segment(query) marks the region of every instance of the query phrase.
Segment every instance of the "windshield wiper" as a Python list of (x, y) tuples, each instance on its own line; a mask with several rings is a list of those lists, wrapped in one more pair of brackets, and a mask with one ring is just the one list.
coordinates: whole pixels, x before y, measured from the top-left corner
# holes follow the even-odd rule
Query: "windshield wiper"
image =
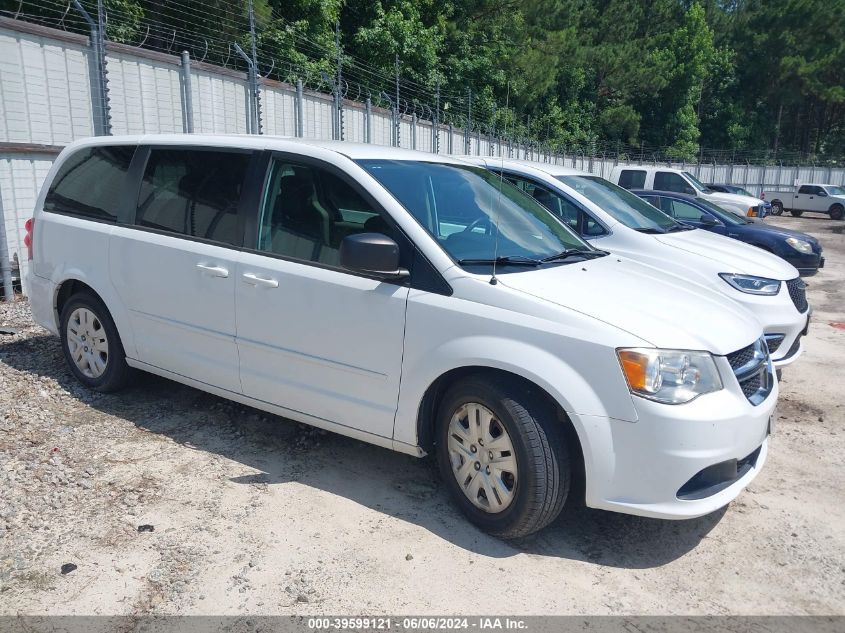
[(512, 256), (500, 256), (494, 259), (490, 258), (471, 258), (458, 260), (458, 265), (487, 265), (485, 264), (528, 266), (540, 266), (544, 260), (535, 259), (518, 255)]
[(546, 262), (558, 261), (577, 256), (588, 259), (609, 255), (609, 252), (597, 249), (589, 250), (573, 248), (575, 249), (567, 249), (559, 253), (542, 259), (541, 261), (545, 263)]
[(660, 228), (656, 227), (642, 227), (634, 229), (635, 231), (640, 232), (646, 234), (662, 234), (666, 232), (666, 231)]
[(686, 231), (695, 229), (697, 227), (682, 224), (678, 224), (673, 226), (666, 230), (666, 232)]

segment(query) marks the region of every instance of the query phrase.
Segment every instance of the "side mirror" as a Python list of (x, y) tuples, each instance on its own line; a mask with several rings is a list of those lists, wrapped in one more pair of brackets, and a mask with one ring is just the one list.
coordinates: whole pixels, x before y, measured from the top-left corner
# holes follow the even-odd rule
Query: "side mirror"
[(828, 196), (827, 192), (821, 189), (820, 189), (816, 195), (817, 195), (820, 197), (826, 197)]
[(410, 272), (399, 267), (400, 256), (399, 247), (395, 241), (385, 235), (378, 233), (360, 233), (345, 237), (341, 243), (339, 255), (341, 267), (352, 271), (392, 278), (399, 278), (408, 276)]
[(718, 220), (713, 216), (709, 214), (702, 214), (700, 218), (700, 223), (706, 226), (715, 226), (719, 225)]
[(689, 186), (685, 186), (683, 193), (684, 193), (688, 195), (697, 196), (697, 193), (695, 189)]

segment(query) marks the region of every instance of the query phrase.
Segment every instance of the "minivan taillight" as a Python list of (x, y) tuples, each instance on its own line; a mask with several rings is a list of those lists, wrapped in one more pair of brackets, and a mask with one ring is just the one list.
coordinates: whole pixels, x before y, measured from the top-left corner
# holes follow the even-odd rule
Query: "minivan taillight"
[(33, 259), (33, 240), (34, 222), (34, 218), (29, 218), (25, 223), (25, 229), (26, 233), (24, 239), (24, 243), (27, 249), (28, 255), (28, 259), (31, 260)]

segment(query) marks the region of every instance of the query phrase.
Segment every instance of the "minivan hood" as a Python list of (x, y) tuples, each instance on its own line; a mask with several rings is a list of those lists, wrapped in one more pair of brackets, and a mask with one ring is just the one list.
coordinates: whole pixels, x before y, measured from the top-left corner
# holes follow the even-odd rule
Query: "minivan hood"
[(718, 272), (741, 273), (785, 281), (798, 277), (799, 273), (792, 265), (778, 256), (741, 241), (700, 229), (655, 235), (655, 238), (662, 243), (719, 263), (725, 269)]
[(762, 335), (762, 326), (749, 311), (718, 292), (661, 272), (653, 268), (612, 254), (594, 260), (500, 275), (498, 281), (507, 287), (593, 317), (627, 332), (660, 348), (710, 351), (718, 355), (725, 355), (747, 346)]

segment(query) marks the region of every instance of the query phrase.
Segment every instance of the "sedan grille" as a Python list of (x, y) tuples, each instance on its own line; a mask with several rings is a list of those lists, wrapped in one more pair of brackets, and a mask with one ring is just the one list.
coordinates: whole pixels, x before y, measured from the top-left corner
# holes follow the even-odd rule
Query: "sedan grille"
[(791, 299), (797, 310), (802, 313), (808, 309), (808, 303), (806, 297), (806, 284), (800, 277), (786, 282), (787, 288)]
[(752, 405), (757, 405), (764, 401), (773, 388), (774, 383), (768, 348), (765, 339), (761, 338), (751, 345), (729, 354), (727, 358), (743, 393)]

